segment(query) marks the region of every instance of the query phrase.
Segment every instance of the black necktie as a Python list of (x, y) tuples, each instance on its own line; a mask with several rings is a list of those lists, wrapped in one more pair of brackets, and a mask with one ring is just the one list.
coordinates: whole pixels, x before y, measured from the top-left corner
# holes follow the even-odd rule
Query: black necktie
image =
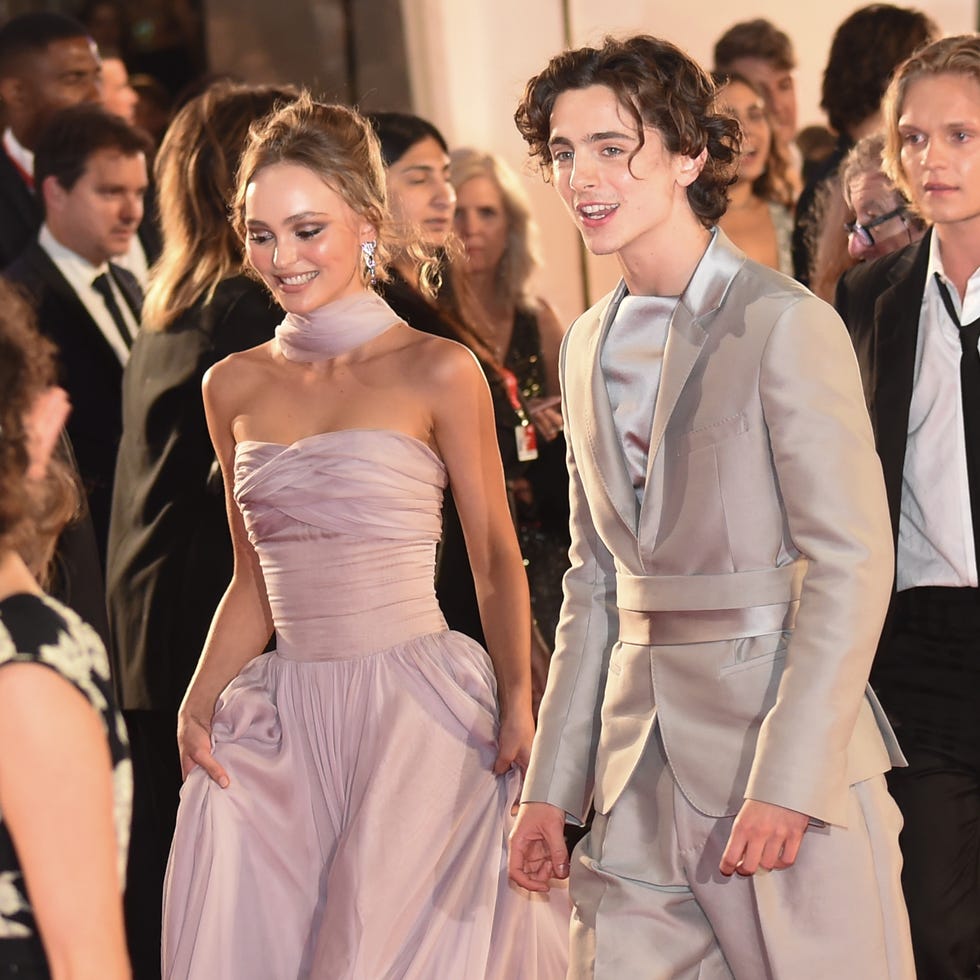
[(128, 325), (116, 300), (109, 278), (109, 272), (102, 272), (92, 283), (92, 287), (101, 295), (108, 311), (128, 349), (132, 346), (133, 337)]
[(971, 510), (976, 561), (980, 572), (980, 354), (977, 349), (980, 338), (980, 318), (968, 324), (961, 324), (954, 307), (948, 288), (937, 272), (935, 278), (944, 305), (950, 317), (959, 330), (962, 351), (960, 365), (961, 391)]

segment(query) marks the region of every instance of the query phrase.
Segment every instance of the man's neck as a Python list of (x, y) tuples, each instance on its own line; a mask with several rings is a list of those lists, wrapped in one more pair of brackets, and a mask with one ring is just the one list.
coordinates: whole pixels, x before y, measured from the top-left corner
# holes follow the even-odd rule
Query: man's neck
[(961, 298), (965, 296), (968, 281), (980, 266), (980, 219), (969, 222), (946, 223), (934, 225), (934, 232), (939, 244), (943, 270), (947, 278), (952, 282)]
[(691, 212), (690, 219), (670, 224), (670, 241), (648, 241), (640, 248), (636, 242), (629, 250), (616, 254), (630, 295), (677, 296), (683, 293), (711, 240), (711, 234)]

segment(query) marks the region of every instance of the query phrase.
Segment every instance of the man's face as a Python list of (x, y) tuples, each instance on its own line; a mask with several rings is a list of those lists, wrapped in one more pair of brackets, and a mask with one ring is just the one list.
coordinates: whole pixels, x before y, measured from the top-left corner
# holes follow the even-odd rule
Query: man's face
[(901, 144), (900, 161), (912, 201), (925, 219), (939, 226), (946, 225), (962, 226), (980, 217), (980, 84), (971, 77), (959, 74), (946, 73), (918, 78), (908, 86), (898, 121)]
[(102, 149), (91, 155), (83, 173), (70, 191), (62, 188), (52, 176), (45, 179), (44, 188), (47, 222), (55, 239), (96, 266), (126, 252), (143, 215), (143, 198), (147, 185), (146, 157), (141, 153), (129, 157), (114, 149)]
[(47, 121), (58, 111), (85, 102), (98, 102), (101, 98), (101, 68), (94, 45), (87, 37), (54, 40), (38, 55), (24, 60), (23, 67), (16, 78), (5, 80), (4, 97), (11, 107), (15, 135), (32, 150)]
[(550, 146), (553, 182), (590, 251), (598, 255), (615, 254), (628, 266), (632, 260), (669, 245), (672, 221), (682, 214), (691, 217), (685, 188), (696, 179), (701, 169), (699, 161), (667, 151), (657, 130), (645, 128), (643, 147), (637, 152), (639, 141), (635, 123), (621, 106), (615, 93), (603, 84), (565, 91), (556, 98), (551, 116)]
[(135, 90), (131, 87), (127, 70), (122, 60), (114, 57), (109, 57), (102, 60), (102, 71), (103, 107), (109, 112), (122, 118), (131, 125), (135, 122), (135, 111), (139, 98)]
[(797, 132), (797, 104), (794, 78), (790, 70), (776, 67), (771, 62), (761, 58), (748, 56), (736, 59), (730, 65), (731, 72), (745, 77), (763, 93), (777, 137), (782, 144), (789, 144), (794, 140)]
[(904, 201), (885, 176), (877, 170), (855, 174), (848, 183), (848, 195), (856, 221), (869, 229), (874, 244), (868, 244), (862, 235), (852, 231), (848, 236), (848, 251), (852, 258), (862, 261), (877, 258), (910, 244), (912, 239), (908, 220), (903, 213), (897, 214), (883, 222), (879, 220), (903, 207)]

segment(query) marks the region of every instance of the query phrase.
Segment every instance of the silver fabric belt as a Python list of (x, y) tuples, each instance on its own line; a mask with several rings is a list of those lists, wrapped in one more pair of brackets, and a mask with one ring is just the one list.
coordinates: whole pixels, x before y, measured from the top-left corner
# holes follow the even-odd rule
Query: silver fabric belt
[(794, 628), (799, 599), (790, 602), (744, 608), (713, 610), (685, 610), (645, 612), (619, 609), (619, 640), (623, 643), (641, 645), (669, 645), (720, 641), (773, 633)]
[(622, 643), (643, 645), (666, 645), (720, 641), (767, 634), (793, 629), (807, 564), (804, 558), (792, 563), (775, 568), (715, 575), (647, 576), (617, 575), (617, 601), (619, 608), (619, 638)]

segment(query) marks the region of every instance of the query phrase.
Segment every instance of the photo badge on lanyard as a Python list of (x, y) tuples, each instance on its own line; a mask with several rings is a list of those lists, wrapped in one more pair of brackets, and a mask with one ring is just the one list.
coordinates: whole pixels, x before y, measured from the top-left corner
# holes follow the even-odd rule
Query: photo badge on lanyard
[(519, 420), (519, 424), (515, 428), (515, 435), (518, 460), (524, 462), (535, 460), (538, 456), (537, 439), (535, 427), (528, 418), (520, 399), (516, 376), (508, 369), (501, 367), (499, 372), (504, 384), (508, 399)]

